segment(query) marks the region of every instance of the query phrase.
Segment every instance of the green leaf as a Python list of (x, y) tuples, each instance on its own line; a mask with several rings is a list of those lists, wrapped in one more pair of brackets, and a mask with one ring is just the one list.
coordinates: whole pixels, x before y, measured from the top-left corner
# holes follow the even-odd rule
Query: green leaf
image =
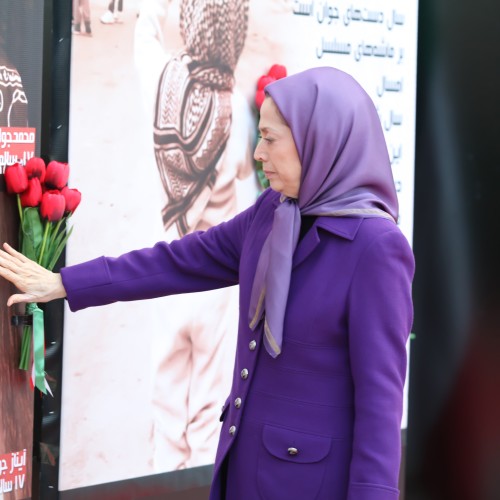
[(53, 228), (51, 222), (46, 220), (44, 229), (44, 233), (41, 246), (40, 254), (38, 259), (38, 263), (44, 267), (46, 266), (42, 263), (47, 260), (44, 257), (46, 256), (47, 244), (48, 240)]
[(52, 258), (47, 267), (47, 269), (52, 270), (55, 265), (65, 246), (73, 230), (73, 226), (72, 226), (67, 233), (65, 237), (59, 244), (55, 250), (52, 256)]
[(22, 224), (22, 231), (23, 235), (21, 252), (30, 259), (37, 261), (43, 237), (43, 224), (40, 218), (39, 212), (37, 208), (29, 207), (24, 209)]
[(52, 229), (54, 230), (52, 232), (51, 230), (49, 241), (48, 239), (48, 243), (52, 248), (54, 245), (54, 240), (62, 233), (64, 233), (64, 228), (63, 226), (63, 231), (60, 230), (62, 225), (65, 221), (66, 217), (62, 217)]
[(55, 253), (61, 242), (65, 236), (66, 232), (64, 226), (63, 228), (59, 222), (51, 234), (51, 236), (48, 241), (45, 255), (42, 263), (43, 267), (47, 267), (53, 259)]

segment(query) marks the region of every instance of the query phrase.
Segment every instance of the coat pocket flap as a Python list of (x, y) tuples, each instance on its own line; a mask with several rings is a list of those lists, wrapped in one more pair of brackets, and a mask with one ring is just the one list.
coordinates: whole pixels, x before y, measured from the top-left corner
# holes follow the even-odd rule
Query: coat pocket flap
[(263, 430), (263, 443), (268, 452), (277, 458), (287, 461), (299, 463), (311, 463), (318, 462), (325, 458), (329, 452), (331, 447), (331, 438), (327, 437), (308, 434), (288, 429), (266, 425)]

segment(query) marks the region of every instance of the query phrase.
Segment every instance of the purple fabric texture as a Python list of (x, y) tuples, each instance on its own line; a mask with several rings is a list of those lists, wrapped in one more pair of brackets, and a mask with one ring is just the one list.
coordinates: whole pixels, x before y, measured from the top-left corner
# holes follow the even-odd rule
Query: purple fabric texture
[(311, 69), (277, 81), (267, 86), (265, 90), (277, 106), (291, 130), (302, 165), (301, 182), (298, 199), (283, 198), (275, 213), (272, 230), (262, 250), (257, 268), (249, 311), (249, 325), (254, 330), (263, 320), (266, 349), (273, 358), (280, 354), (283, 340), (283, 327), (290, 281), (292, 259), (298, 241), (301, 215), (365, 217), (381, 217), (396, 220), (398, 215), (398, 204), (390, 162), (380, 121), (373, 102), (364, 90), (350, 75), (330, 67)]

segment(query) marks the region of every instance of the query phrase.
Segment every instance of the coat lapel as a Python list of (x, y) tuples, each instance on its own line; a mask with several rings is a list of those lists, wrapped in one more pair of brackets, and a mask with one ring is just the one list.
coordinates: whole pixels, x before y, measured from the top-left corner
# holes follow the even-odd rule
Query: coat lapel
[(324, 230), (329, 233), (351, 241), (354, 239), (359, 228), (363, 221), (362, 217), (318, 217), (312, 227), (299, 243), (294, 254), (292, 267), (296, 267), (307, 258), (321, 241), (322, 233), (319, 228)]

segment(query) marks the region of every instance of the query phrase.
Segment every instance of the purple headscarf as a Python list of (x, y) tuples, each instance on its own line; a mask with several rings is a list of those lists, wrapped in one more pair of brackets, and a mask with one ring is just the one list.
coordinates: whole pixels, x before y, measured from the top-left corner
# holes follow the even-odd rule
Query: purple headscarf
[(272, 229), (261, 250), (253, 285), (249, 313), (250, 329), (255, 329), (264, 318), (264, 345), (271, 356), (276, 357), (281, 353), (284, 318), (290, 282), (293, 255), (299, 239), (301, 215), (365, 217), (384, 217), (396, 222), (398, 214), (398, 204), (388, 152), (378, 114), (370, 97), (350, 75), (329, 66), (307, 70), (267, 85), (265, 91), (273, 100), (290, 128), (302, 166), (299, 194), (296, 200), (282, 196), (280, 204), (275, 211)]

